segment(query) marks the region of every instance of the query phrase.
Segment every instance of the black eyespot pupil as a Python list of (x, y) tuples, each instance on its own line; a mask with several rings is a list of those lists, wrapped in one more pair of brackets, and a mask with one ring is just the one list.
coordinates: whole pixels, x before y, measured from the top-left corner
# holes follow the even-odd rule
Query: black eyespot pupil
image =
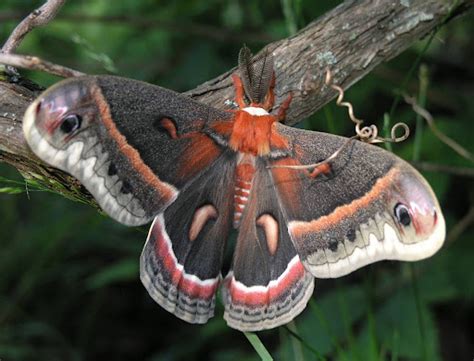
[(332, 252), (336, 252), (338, 248), (338, 244), (337, 240), (333, 239), (329, 242), (328, 247)]
[(114, 163), (110, 163), (109, 167), (108, 168), (108, 175), (111, 176), (112, 176), (117, 174), (117, 170), (116, 167)]
[(122, 186), (120, 191), (122, 192), (120, 193), (127, 194), (131, 193), (132, 189), (132, 188), (129, 182), (125, 181), (123, 181)]
[(80, 128), (82, 121), (82, 117), (78, 115), (74, 114), (70, 114), (64, 118), (60, 127), (60, 128), (62, 132), (68, 134)]
[(347, 233), (346, 234), (347, 239), (351, 242), (353, 242), (354, 241), (356, 237), (356, 233), (354, 229), (349, 229)]
[(411, 223), (411, 217), (407, 207), (404, 205), (400, 203), (399, 203), (395, 206), (394, 211), (395, 215), (399, 223), (403, 225), (404, 226), (409, 226)]

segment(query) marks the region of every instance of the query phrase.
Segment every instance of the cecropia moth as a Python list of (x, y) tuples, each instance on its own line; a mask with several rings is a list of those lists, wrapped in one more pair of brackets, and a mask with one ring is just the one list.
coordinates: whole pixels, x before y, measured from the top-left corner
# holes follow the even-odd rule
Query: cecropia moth
[[(290, 103), (291, 96), (272, 114), (274, 99), (273, 57), (269, 54), (252, 61), (248, 49), (244, 48), (239, 57), (239, 75), (233, 75), (238, 110), (223, 111), (201, 104), (175, 92), (142, 82), (113, 76), (87, 76), (64, 80), (47, 90), (29, 106), (24, 118), (24, 134), (31, 149), (44, 161), (73, 175), (90, 191), (104, 211), (117, 221), (133, 227), (153, 221), (140, 259), (140, 277), (151, 297), (166, 310), (191, 323), (205, 323), (214, 313), (216, 292), (220, 286), (225, 311), (224, 317), (230, 326), (239, 330), (252, 331), (272, 328), (290, 321), (304, 309), (313, 292), (314, 278), (330, 278), (342, 276), (370, 263), (385, 259), (414, 261), (429, 257), (441, 247), (445, 237), (445, 223), (438, 202), (429, 185), (413, 167), (394, 155), (376, 146), (353, 140), (333, 159), (319, 169), (292, 169), (287, 166), (314, 164), (330, 157), (348, 138), (284, 126), (281, 122)], [(236, 232), (236, 242), (230, 271), (223, 277), (221, 272), (226, 245), (231, 232)]]

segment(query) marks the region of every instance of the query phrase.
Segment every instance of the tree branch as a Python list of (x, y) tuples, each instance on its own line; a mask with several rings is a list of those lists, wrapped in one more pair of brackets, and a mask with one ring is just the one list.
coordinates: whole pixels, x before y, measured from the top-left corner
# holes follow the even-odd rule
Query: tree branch
[[(417, 0), (403, 1), (381, 0), (348, 0), (312, 23), (292, 37), (269, 44), (266, 48), (274, 53), (275, 58), (276, 84), (276, 103), (279, 104), (291, 92), (294, 98), (287, 114), (287, 124), (293, 124), (307, 117), (332, 99), (336, 94), (331, 88), (324, 85), (325, 69), (330, 68), (334, 76), (334, 82), (346, 88), (358, 81), (380, 63), (394, 57), (456, 15), (465, 11), (474, 4), (474, 0)], [(21, 127), (21, 119), (27, 106), (33, 99), (35, 94), (17, 86), (0, 81), (0, 159), (13, 165), (27, 176), (35, 176), (40, 173), (46, 178), (54, 178), (66, 185), (72, 184), (62, 173), (45, 165), (32, 155), (25, 144)], [(233, 96), (230, 75), (235, 69), (231, 70), (185, 93), (197, 100), (221, 108), (226, 108), (226, 100), (232, 100)]]
[(46, 61), (34, 56), (26, 56), (14, 54), (4, 54), (0, 53), (0, 64), (3, 64), (15, 67), (23, 68), (33, 70), (37, 70), (45, 72), (62, 77), (75, 77), (85, 75), (85, 73), (69, 68), (62, 66)]
[(35, 10), (21, 22), (14, 30), (3, 46), (1, 51), (4, 53), (13, 53), (26, 35), (34, 28), (48, 24), (55, 16), (66, 0), (48, 0), (42, 6)]
[[(293, 36), (267, 45), (262, 51), (269, 50), (275, 54), (276, 82), (276, 103), (279, 104), (291, 92), (293, 96), (286, 123), (292, 125), (312, 114), (336, 96), (336, 92), (324, 84), (326, 69), (330, 68), (333, 74), (333, 82), (346, 89), (368, 74), (380, 63), (391, 59), (405, 50), (416, 41), (424, 37), (457, 14), (468, 9), (474, 4), (473, 0), (462, 1), (452, 0), (410, 0), (406, 6), (400, 5), (406, 2), (364, 0), (360, 1), (347, 1), (313, 22)], [(233, 92), (230, 76), (234, 69), (185, 93), (202, 102), (212, 104), (217, 107), (225, 108), (224, 100), (233, 98)]]
[(453, 175), (459, 177), (474, 178), (474, 168), (470, 167), (465, 167), (455, 166), (443, 164), (438, 164), (427, 162), (411, 162), (414, 167), (421, 171), (428, 172), (439, 173), (443, 173)]

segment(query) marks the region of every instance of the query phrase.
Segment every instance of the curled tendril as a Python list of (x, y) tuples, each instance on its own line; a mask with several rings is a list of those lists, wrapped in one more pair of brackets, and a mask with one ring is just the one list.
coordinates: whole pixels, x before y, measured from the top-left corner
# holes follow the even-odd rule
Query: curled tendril
[[(378, 137), (378, 129), (376, 125), (363, 126), (363, 120), (356, 117), (351, 103), (343, 101), (344, 97), (344, 90), (339, 86), (332, 83), (332, 76), (331, 72), (328, 68), (326, 72), (325, 84), (338, 92), (338, 96), (336, 100), (337, 105), (348, 109), (349, 117), (354, 124), (355, 122), (355, 129), (356, 135), (347, 139), (336, 151), (323, 161), (317, 163), (304, 165), (287, 165), (269, 166), (269, 168), (309, 169), (313, 169), (328, 163), (335, 159), (348, 144), (354, 139), (358, 139), (364, 142), (373, 144), (375, 143), (392, 142), (397, 143), (406, 140), (410, 133), (409, 127), (405, 123), (401, 122), (394, 124), (391, 129), (391, 133), (389, 138)], [(403, 134), (397, 137), (397, 134), (398, 129), (403, 129)]]
[[(336, 104), (342, 107), (346, 107), (348, 110), (349, 117), (354, 124), (355, 122), (355, 127), (356, 137), (362, 141), (369, 143), (400, 142), (408, 138), (409, 134), (409, 127), (404, 123), (397, 123), (392, 127), (390, 138), (378, 137), (378, 129), (376, 125), (362, 126), (364, 121), (356, 117), (355, 118), (352, 103), (343, 101), (344, 97), (344, 90), (339, 86), (333, 83), (332, 82), (332, 72), (327, 68), (326, 73), (325, 84), (338, 92), (338, 96), (336, 100)], [(400, 136), (396, 137), (397, 129), (403, 128), (404, 133)]]

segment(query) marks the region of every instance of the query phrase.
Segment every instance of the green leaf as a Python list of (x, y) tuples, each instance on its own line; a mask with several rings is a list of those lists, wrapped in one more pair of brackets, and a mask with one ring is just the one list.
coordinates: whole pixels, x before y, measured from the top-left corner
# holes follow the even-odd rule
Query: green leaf
[(71, 40), (78, 45), (82, 47), (86, 56), (97, 62), (107, 71), (114, 74), (118, 72), (113, 60), (106, 54), (101, 52), (97, 52), (87, 40), (82, 37), (78, 34), (72, 36)]
[(271, 355), (268, 351), (255, 333), (245, 332), (244, 333), (244, 334), (253, 347), (260, 357), (262, 361), (272, 361), (273, 359)]
[[(300, 335), (315, 349), (322, 355), (328, 355), (335, 351), (340, 354), (342, 352), (341, 343), (346, 343), (351, 336), (349, 329), (352, 324), (360, 319), (364, 315), (365, 307), (365, 299), (364, 290), (357, 286), (348, 286), (344, 287), (340, 282), (336, 281), (335, 290), (327, 293), (316, 301), (310, 300), (309, 305), (308, 316), (299, 322), (299, 327)], [(310, 357), (314, 357), (314, 355), (306, 353)]]
[(3, 187), (1, 188), (0, 189), (0, 193), (13, 194), (19, 194), (25, 192), (25, 189), (20, 188), (16, 187)]
[[(379, 342), (385, 345), (387, 349), (401, 358), (418, 359), (422, 357), (423, 351), (420, 347), (421, 341), (420, 328), (423, 327), (424, 347), (427, 359), (435, 361), (440, 360), (439, 344), (438, 335), (434, 320), (428, 305), (421, 299), (418, 309), (412, 290), (407, 286), (395, 294), (390, 296), (387, 300), (375, 313), (375, 320)], [(366, 323), (358, 339), (358, 349), (363, 352), (367, 351), (366, 347), (370, 342), (370, 328)], [(420, 327), (419, 320), (420, 318), (423, 322)], [(393, 335), (402, 335), (398, 338)]]

